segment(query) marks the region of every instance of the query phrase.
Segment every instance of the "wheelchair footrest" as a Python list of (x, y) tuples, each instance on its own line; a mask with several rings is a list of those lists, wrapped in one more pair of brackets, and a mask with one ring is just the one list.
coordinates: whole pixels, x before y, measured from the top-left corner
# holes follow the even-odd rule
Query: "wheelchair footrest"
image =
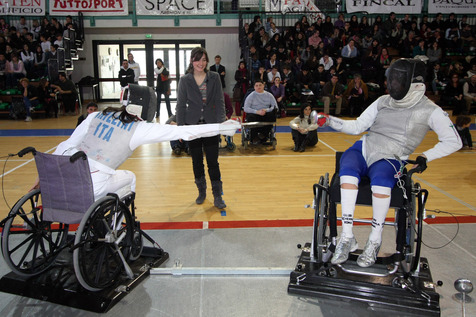
[[(288, 285), (288, 293), (297, 295), (310, 297), (319, 299), (319, 303), (331, 307), (349, 302), (354, 311), (366, 311), (370, 309), (378, 312), (382, 315), (389, 314), (393, 316), (440, 316), (439, 295), (435, 289), (427, 259), (421, 258), (420, 271), (417, 276), (406, 279), (400, 271), (385, 277), (346, 273), (341, 267), (327, 263), (318, 263), (309, 257), (310, 243), (306, 243), (295, 269), (290, 275), (290, 281)], [(368, 269), (356, 268), (357, 264), (350, 260), (341, 266), (358, 270), (372, 270), (379, 274), (386, 269), (386, 265), (377, 264)], [(401, 287), (407, 282), (410, 287)]]
[(135, 276), (132, 280), (123, 275), (111, 286), (101, 291), (95, 292), (88, 291), (81, 287), (75, 276), (72, 261), (72, 254), (67, 250), (63, 251), (52, 268), (40, 275), (33, 277), (23, 277), (11, 272), (3, 276), (0, 281), (0, 291), (12, 294), (41, 300), (49, 302), (99, 313), (104, 313), (108, 311), (146, 278), (150, 273), (151, 267), (157, 267), (166, 261), (169, 257), (168, 253), (160, 249), (149, 247), (144, 247), (141, 256), (135, 261), (129, 264)]

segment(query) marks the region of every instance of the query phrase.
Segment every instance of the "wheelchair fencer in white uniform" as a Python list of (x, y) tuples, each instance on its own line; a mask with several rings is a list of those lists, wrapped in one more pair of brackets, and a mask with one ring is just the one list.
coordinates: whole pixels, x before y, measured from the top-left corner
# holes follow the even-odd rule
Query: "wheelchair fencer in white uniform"
[[(79, 282), (87, 290), (98, 291), (111, 285), (119, 274), (124, 273), (132, 280), (133, 274), (127, 263), (139, 258), (142, 246), (142, 238), (136, 234), (141, 231), (136, 225), (133, 206), (135, 195), (135, 175), (131, 172), (117, 169), (133, 152), (140, 145), (180, 139), (189, 140), (221, 134), (232, 136), (240, 126), (238, 122), (230, 120), (220, 124), (208, 124), (196, 126), (179, 126), (163, 125), (142, 121), (141, 114), (148, 104), (142, 105), (129, 104), (120, 108), (108, 108), (106, 112), (91, 113), (75, 130), (70, 138), (60, 144), (52, 155), (38, 152), (32, 147), (18, 153), (34, 152), (39, 174), (38, 186), (20, 199), (14, 206), (1, 224), (5, 226), (2, 235), (2, 252), (7, 264), (15, 274), (26, 276), (33, 276), (43, 273), (54, 264), (56, 258), (63, 249), (70, 247), (73, 252), (74, 271)], [(73, 245), (67, 243), (68, 225), (80, 223)], [(149, 102), (155, 108), (155, 99)]]

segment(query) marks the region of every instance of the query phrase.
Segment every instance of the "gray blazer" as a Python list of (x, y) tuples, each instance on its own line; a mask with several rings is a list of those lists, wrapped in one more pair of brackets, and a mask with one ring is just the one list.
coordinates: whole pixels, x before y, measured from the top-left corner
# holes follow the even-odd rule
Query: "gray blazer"
[(197, 124), (203, 112), (203, 117), (206, 123), (220, 123), (226, 121), (224, 98), (221, 81), (217, 73), (208, 71), (205, 80), (207, 83), (207, 96), (206, 105), (203, 104), (201, 94), (192, 73), (188, 73), (181, 78), (178, 86), (176, 112), (177, 125), (192, 125)]

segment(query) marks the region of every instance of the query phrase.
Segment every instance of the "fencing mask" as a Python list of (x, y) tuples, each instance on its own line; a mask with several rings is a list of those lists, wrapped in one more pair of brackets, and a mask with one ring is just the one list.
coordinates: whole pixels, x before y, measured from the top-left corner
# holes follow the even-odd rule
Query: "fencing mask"
[(420, 60), (416, 59), (407, 59), (403, 58), (398, 60), (391, 65), (389, 69), (387, 81), (387, 87), (390, 95), (393, 99), (397, 100), (401, 100), (406, 96), (410, 89), (410, 85), (413, 83), (424, 83), (425, 79), (426, 71), (426, 67), (424, 63)]

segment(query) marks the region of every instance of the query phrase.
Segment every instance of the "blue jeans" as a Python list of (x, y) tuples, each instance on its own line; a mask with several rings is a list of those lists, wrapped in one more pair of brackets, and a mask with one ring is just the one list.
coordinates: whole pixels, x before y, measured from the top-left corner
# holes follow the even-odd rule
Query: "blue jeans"
[(39, 103), (38, 99), (32, 100), (26, 97), (23, 97), (23, 99), (25, 107), (27, 117), (31, 117), (31, 108), (37, 106)]

